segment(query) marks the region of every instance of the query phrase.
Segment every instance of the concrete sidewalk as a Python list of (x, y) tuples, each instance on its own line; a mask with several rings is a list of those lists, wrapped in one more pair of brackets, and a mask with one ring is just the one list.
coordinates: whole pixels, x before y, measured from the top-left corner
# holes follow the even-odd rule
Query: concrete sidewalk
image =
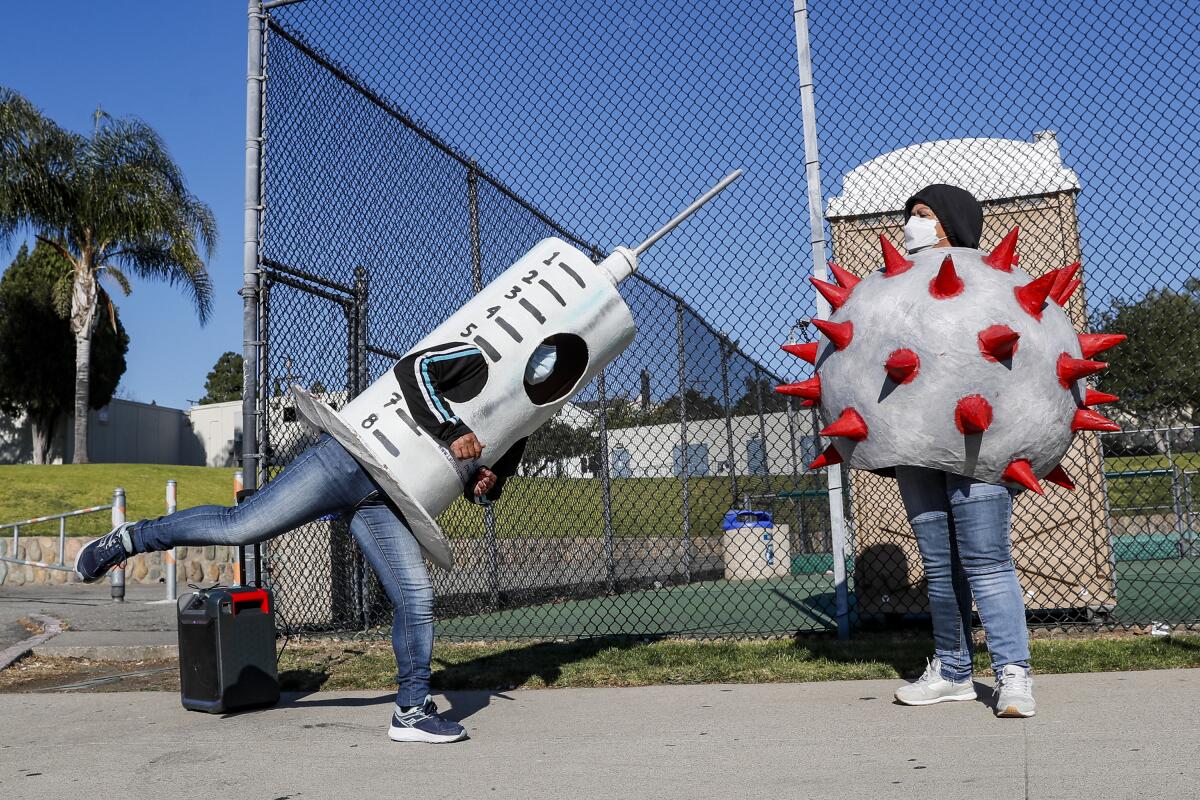
[(5, 734), (0, 742), (0, 796), (15, 800), (82, 795), (185, 799), (208, 795), (255, 798), (356, 798), (360, 797), (556, 799), (785, 798), (1037, 798), (1146, 800), (1200, 798), (1200, 670), (1049, 676), (1036, 679), (1041, 715), (1031, 720), (997, 720), (982, 701), (913, 709), (892, 704), (893, 681), (743, 686), (718, 685), (450, 694), (450, 716), (464, 720), (472, 740), (443, 746), (392, 744), (385, 736), (392, 696), (380, 693), (323, 693), (293, 698), (273, 709), (223, 717), (184, 711), (174, 694), (146, 693), (0, 695)]
[(69, 630), (33, 649), (39, 655), (89, 658), (107, 660), (143, 660), (175, 657), (177, 653), (176, 613), (174, 604), (153, 602), (164, 599), (165, 592), (162, 586), (128, 585), (125, 603), (112, 602), (108, 582), (76, 584), (0, 587), (0, 649), (29, 636), (16, 622), (32, 614), (42, 614), (61, 620)]

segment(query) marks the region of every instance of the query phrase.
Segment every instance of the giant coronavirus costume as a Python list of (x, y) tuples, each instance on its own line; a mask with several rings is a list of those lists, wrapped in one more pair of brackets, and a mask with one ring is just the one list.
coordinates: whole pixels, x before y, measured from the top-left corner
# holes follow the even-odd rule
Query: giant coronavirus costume
[(833, 309), (828, 318), (812, 320), (823, 336), (819, 342), (785, 345), (784, 349), (816, 366), (814, 378), (777, 388), (818, 407), (824, 426), (820, 433), (834, 441), (809, 468), (845, 462), (848, 466), (886, 473), (898, 465), (922, 466), (1041, 492), (1039, 478), (1073, 489), (1073, 483), (1059, 463), (1077, 431), (1116, 431), (1120, 427), (1089, 407), (1118, 399), (1087, 387), (1084, 379), (1107, 366), (1091, 358), (1126, 338), (1120, 334), (1077, 334), (1062, 307), (1080, 284), (1077, 262), (1033, 279), (1017, 265), (1015, 227), (991, 253), (960, 247), (926, 249), (906, 258), (881, 236), (884, 268), (860, 280), (835, 264), (830, 265), (836, 283), (810, 279)]

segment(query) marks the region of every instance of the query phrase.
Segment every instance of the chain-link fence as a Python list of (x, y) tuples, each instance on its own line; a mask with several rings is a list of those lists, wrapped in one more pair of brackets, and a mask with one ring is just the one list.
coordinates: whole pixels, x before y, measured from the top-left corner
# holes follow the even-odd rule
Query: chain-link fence
[[(804, 469), (820, 450), (811, 410), (771, 389), (812, 374), (777, 346), (814, 338), (805, 152), (797, 63), (797, 7), (776, 2), (700, 3), (380, 3), (311, 0), (268, 5), (264, 67), (261, 257), (260, 446), (265, 480), (310, 441), (282, 389), (294, 378), (340, 406), (386, 370), (400, 355), (543, 237), (561, 236), (595, 257), (640, 239), (732, 167), (748, 175), (640, 261), (640, 273), (620, 287), (639, 326), (637, 341), (531, 440), (521, 468), (493, 513), (463, 503), (442, 515), (459, 567), (435, 576), (440, 636), (459, 638), (643, 635), (773, 635), (835, 626), (834, 554), (842, 544), (824, 474)], [(1200, 461), (1191, 417), (1200, 383), (1200, 287), (1189, 255), (1197, 250), (1196, 213), (1196, 9), (1178, 5), (871, 3), (818, 2), (808, 9), (825, 229), (835, 261), (859, 275), (876, 268), (880, 233), (898, 242), (904, 199), (926, 183), (953, 182), (972, 190), (986, 205), (985, 250), (1019, 223), (1021, 266), (1035, 275), (1081, 259), (1083, 285), (1066, 306), (1079, 327), (1130, 333), (1098, 387), (1123, 396), (1111, 413), (1128, 432), (1080, 435), (1065, 462), (1078, 489), (1018, 498), (1013, 547), (1033, 622), (1191, 623), (1200, 620), (1200, 567), (1191, 479)], [(390, 611), (340, 520), (309, 525), (272, 543), (268, 558), (283, 620), (293, 630), (362, 630), (383, 624)], [(850, 620), (884, 619), (926, 610), (921, 562), (892, 481), (853, 471), (832, 497), (844, 509)]]

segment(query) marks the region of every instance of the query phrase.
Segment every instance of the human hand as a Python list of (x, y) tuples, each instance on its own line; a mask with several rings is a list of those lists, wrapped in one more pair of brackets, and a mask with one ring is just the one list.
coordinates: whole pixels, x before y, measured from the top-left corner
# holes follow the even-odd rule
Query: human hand
[(474, 433), (469, 433), (459, 438), (452, 443), (450, 447), (451, 453), (457, 458), (461, 460), (476, 459), (480, 457), (485, 446), (480, 443)]
[(495, 485), (497, 481), (496, 473), (485, 467), (479, 469), (477, 474), (473, 492), (476, 497), (480, 497), (487, 494)]

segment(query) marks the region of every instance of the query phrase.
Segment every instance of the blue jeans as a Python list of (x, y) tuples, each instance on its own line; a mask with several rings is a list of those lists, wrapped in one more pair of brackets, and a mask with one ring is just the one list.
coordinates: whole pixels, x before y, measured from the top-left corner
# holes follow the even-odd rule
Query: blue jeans
[(973, 644), (971, 634), (972, 596), (984, 629), (995, 672), (1012, 663), (1028, 669), (1030, 659), (1023, 596), (1011, 555), (1010, 532), (1012, 496), (1007, 488), (924, 467), (896, 467), (896, 477), (910, 523), (915, 533), (926, 575), (936, 654), (941, 662), (942, 677), (955, 682), (969, 679), (972, 673)]
[(377, 485), (340, 444), (324, 434), (314, 446), (303, 452), (273, 480), (241, 504), (233, 507), (199, 506), (156, 519), (137, 522), (130, 529), (135, 552), (160, 551), (177, 546), (248, 545), (265, 541), (328, 514), (349, 514), (351, 534), (378, 577), (393, 607), (392, 642), (398, 668), (398, 706), (422, 705), (429, 688), (433, 630), (433, 589), (418, 543), (400, 515), (380, 497)]

